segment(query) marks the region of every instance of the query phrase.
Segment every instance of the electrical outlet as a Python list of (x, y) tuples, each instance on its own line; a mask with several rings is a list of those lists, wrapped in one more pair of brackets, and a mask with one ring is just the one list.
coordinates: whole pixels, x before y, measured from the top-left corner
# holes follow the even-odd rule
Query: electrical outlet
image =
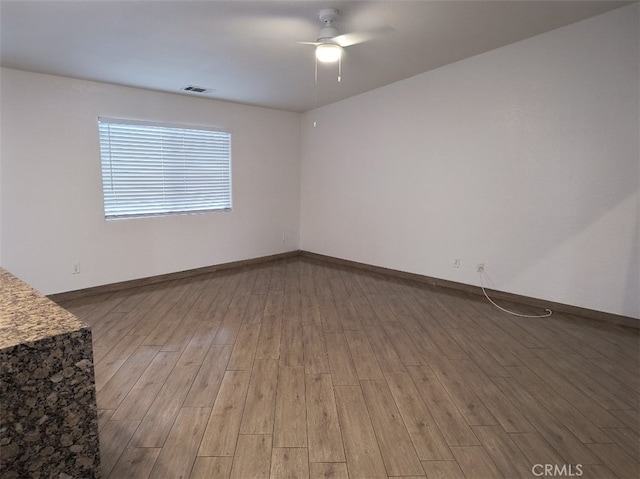
[(282, 237), (282, 241), (283, 243), (287, 241), (288, 236), (287, 233), (283, 233)]
[(477, 268), (477, 272), (479, 273), (483, 273), (485, 270), (485, 264), (483, 263), (478, 263)]
[(460, 258), (456, 258), (455, 260), (454, 258), (453, 267), (456, 268), (460, 268), (461, 264), (461, 262)]
[(80, 262), (78, 261), (72, 263), (72, 274), (80, 274)]

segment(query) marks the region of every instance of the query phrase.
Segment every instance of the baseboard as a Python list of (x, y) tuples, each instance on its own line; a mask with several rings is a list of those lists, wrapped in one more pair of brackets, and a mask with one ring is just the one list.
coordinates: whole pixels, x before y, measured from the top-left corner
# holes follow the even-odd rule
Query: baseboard
[[(557, 312), (631, 328), (640, 330), (640, 320), (634, 318), (575, 306), (561, 303), (494, 290), (487, 290), (492, 298), (544, 309), (547, 308)], [(301, 250), (300, 256), (330, 263), (347, 266), (365, 271), (382, 274), (398, 278), (410, 280), (431, 285), (483, 296), (482, 289), (478, 286), (397, 270), (315, 253)]]
[[(368, 264), (301, 250), (293, 251), (209, 266), (178, 272), (131, 280), (49, 295), (47, 297), (56, 302), (65, 301), (154, 284), (206, 274), (218, 271), (233, 269), (299, 256), (323, 262), (346, 266), (361, 270), (409, 280), (477, 295), (483, 295), (480, 287), (463, 283)], [(640, 320), (629, 317), (521, 295), (494, 290), (489, 290), (492, 298), (544, 309), (548, 308), (557, 312), (640, 330)]]
[(295, 250), (289, 252), (281, 253), (260, 257), (219, 264), (166, 274), (108, 284), (77, 290), (48, 295), (48, 298), (56, 302), (65, 301), (139, 287), (206, 274), (224, 270), (234, 269), (298, 256), (300, 251)]

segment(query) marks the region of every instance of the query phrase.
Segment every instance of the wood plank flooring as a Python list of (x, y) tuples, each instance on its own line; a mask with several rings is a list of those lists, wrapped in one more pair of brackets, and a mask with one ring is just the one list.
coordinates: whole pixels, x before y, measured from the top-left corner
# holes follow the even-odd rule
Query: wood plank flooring
[(639, 347), (638, 332), (556, 313), (550, 319), (524, 319), (506, 315), (476, 296), (302, 258), (293, 258), (65, 302), (61, 305), (92, 326), (103, 477), (112, 479), (251, 478), (533, 478), (551, 466), (556, 477), (611, 478), (640, 478)]

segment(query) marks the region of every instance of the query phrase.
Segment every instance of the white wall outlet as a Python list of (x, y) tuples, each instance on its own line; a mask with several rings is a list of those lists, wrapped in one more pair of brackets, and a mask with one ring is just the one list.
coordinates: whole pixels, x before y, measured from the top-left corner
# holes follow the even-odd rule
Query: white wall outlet
[(76, 261), (72, 263), (72, 274), (80, 274), (81, 271), (80, 266), (80, 262), (78, 261)]
[(461, 260), (460, 258), (456, 258), (455, 260), (454, 258), (453, 267), (456, 268), (460, 268), (461, 264)]
[(485, 264), (483, 263), (478, 263), (477, 268), (477, 272), (479, 273), (483, 273), (485, 270)]
[(282, 241), (283, 243), (287, 241), (288, 237), (287, 233), (283, 233), (282, 237)]

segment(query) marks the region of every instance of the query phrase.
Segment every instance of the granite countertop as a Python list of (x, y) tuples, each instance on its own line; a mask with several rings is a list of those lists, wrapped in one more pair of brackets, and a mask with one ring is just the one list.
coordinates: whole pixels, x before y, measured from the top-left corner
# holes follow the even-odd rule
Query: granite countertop
[(0, 350), (20, 344), (31, 342), (61, 334), (77, 331), (89, 327), (79, 320), (72, 314), (59, 306), (4, 269), (0, 268)]

